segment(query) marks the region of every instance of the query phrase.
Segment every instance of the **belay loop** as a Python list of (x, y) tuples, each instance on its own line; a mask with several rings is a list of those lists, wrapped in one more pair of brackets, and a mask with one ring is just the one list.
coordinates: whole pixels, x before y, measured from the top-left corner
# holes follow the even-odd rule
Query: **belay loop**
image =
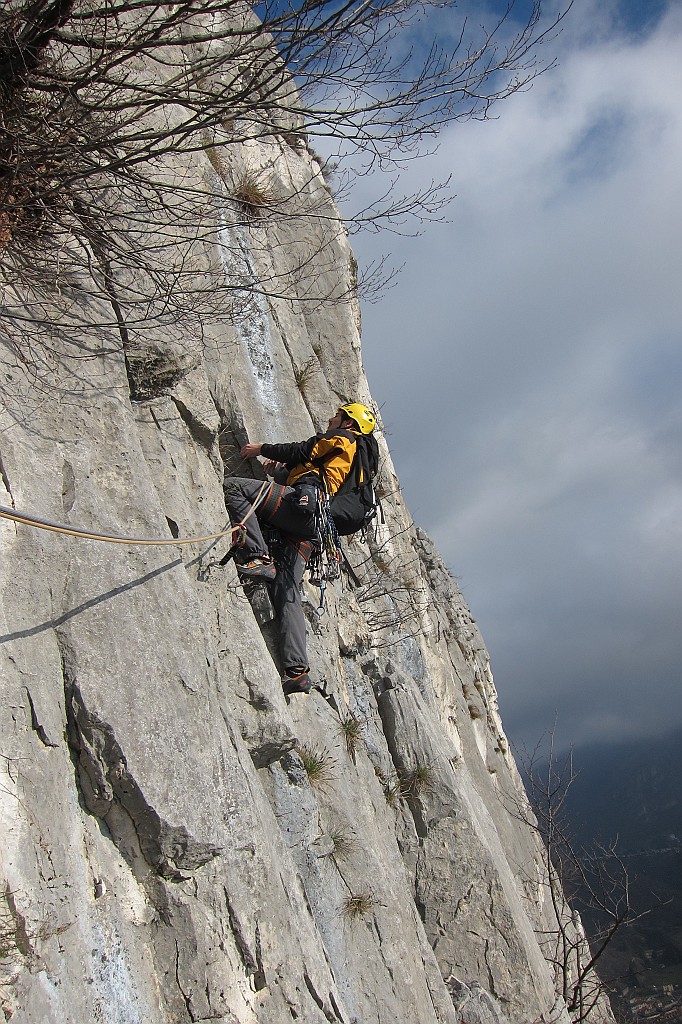
[(340, 578), (342, 555), (338, 533), (330, 509), (329, 495), (322, 488), (318, 493), (318, 500), (316, 514), (316, 542), (308, 563), (311, 583), (320, 587), (320, 603), (315, 613), (319, 616), (323, 615), (325, 610), (325, 598), (326, 584)]

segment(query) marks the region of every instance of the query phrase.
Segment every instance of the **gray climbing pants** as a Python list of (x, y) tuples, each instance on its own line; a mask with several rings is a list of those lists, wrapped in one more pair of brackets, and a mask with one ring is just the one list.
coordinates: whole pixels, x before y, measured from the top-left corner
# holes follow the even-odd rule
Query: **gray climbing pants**
[[(271, 597), (278, 617), (280, 630), (280, 651), (283, 670), (308, 668), (306, 641), (305, 617), (302, 606), (300, 587), (315, 535), (314, 513), (301, 511), (295, 506), (298, 496), (294, 488), (270, 482), (264, 500), (257, 510), (246, 522), (246, 542), (242, 552), (245, 559), (267, 556), (269, 552), (260, 525), (262, 521), (278, 529), (282, 535), (282, 542), (276, 553), (277, 576), (271, 586)], [(224, 480), (225, 502), (233, 525), (242, 522), (260, 491), (261, 481), (245, 478), (229, 477)]]

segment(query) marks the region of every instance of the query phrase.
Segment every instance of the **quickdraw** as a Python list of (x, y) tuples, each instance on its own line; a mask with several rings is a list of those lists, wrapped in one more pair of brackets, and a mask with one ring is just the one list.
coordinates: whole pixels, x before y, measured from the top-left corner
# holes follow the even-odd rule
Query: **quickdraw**
[(340, 545), (339, 538), (330, 509), (329, 496), (321, 489), (318, 495), (318, 502), (316, 512), (316, 541), (308, 565), (311, 583), (318, 586), (320, 590), (320, 602), (315, 612), (319, 616), (324, 615), (326, 604), (326, 584), (340, 578), (343, 555)]

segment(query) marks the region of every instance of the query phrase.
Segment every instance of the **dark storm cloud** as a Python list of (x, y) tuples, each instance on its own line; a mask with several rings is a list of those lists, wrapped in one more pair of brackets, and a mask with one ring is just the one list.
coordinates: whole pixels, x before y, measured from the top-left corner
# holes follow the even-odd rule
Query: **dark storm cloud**
[[(505, 723), (513, 738), (531, 742), (559, 715), (559, 733), (565, 743), (659, 733), (682, 722), (679, 667), (682, 660), (682, 120), (682, 13), (676, 5), (647, 35), (607, 33), (603, 5), (582, 4), (580, 24), (560, 37), (561, 66), (538, 80), (531, 91), (507, 101), (496, 123), (459, 125), (445, 134), (435, 163), (411, 170), (414, 177), (452, 174), (456, 197), (449, 225), (434, 225), (420, 238), (392, 245), (397, 263), (407, 262), (402, 278), (380, 305), (364, 309), (365, 359), (375, 397), (381, 402), (391, 445), (412, 514), (433, 536), (461, 583), (490, 647)], [(381, 243), (358, 239), (355, 248), (362, 260), (374, 256)]]

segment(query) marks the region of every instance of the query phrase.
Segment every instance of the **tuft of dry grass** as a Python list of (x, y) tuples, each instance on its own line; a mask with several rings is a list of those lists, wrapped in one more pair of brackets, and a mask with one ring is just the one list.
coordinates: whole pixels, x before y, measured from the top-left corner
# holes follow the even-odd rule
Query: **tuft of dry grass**
[(423, 793), (431, 792), (435, 784), (435, 770), (433, 765), (428, 763), (419, 763), (415, 767), (404, 772), (401, 777), (401, 784), (403, 794), (408, 797), (416, 797)]
[(399, 780), (394, 776), (388, 777), (380, 767), (374, 766), (375, 774), (382, 787), (386, 801), (389, 807), (395, 808), (403, 796), (403, 791)]
[(357, 835), (351, 828), (347, 828), (342, 825), (338, 824), (331, 827), (328, 834), (333, 846), (333, 848), (329, 855), (336, 861), (348, 859), (351, 855), (357, 851), (359, 844)]
[(274, 188), (257, 173), (253, 171), (244, 171), (232, 184), (232, 197), (248, 217), (255, 218), (262, 215), (264, 211), (271, 209), (280, 201), (280, 197)]
[(368, 916), (378, 904), (378, 900), (372, 891), (370, 889), (350, 894), (344, 900), (341, 906), (340, 911), (341, 916), (350, 920), (356, 920)]
[(398, 779), (392, 779), (385, 782), (383, 787), (385, 799), (389, 807), (395, 809), (404, 795), (402, 787)]
[(339, 730), (349, 756), (354, 759), (357, 751), (362, 741), (362, 729), (364, 722), (351, 713), (346, 717), (341, 719), (338, 724)]
[(320, 366), (316, 356), (311, 356), (308, 360), (299, 367), (294, 367), (293, 373), (295, 382), (301, 394), (305, 397), (309, 387), (316, 375), (320, 373)]
[(331, 784), (335, 779), (336, 762), (325, 747), (302, 745), (295, 749), (305, 770), (311, 786), (322, 789)]

